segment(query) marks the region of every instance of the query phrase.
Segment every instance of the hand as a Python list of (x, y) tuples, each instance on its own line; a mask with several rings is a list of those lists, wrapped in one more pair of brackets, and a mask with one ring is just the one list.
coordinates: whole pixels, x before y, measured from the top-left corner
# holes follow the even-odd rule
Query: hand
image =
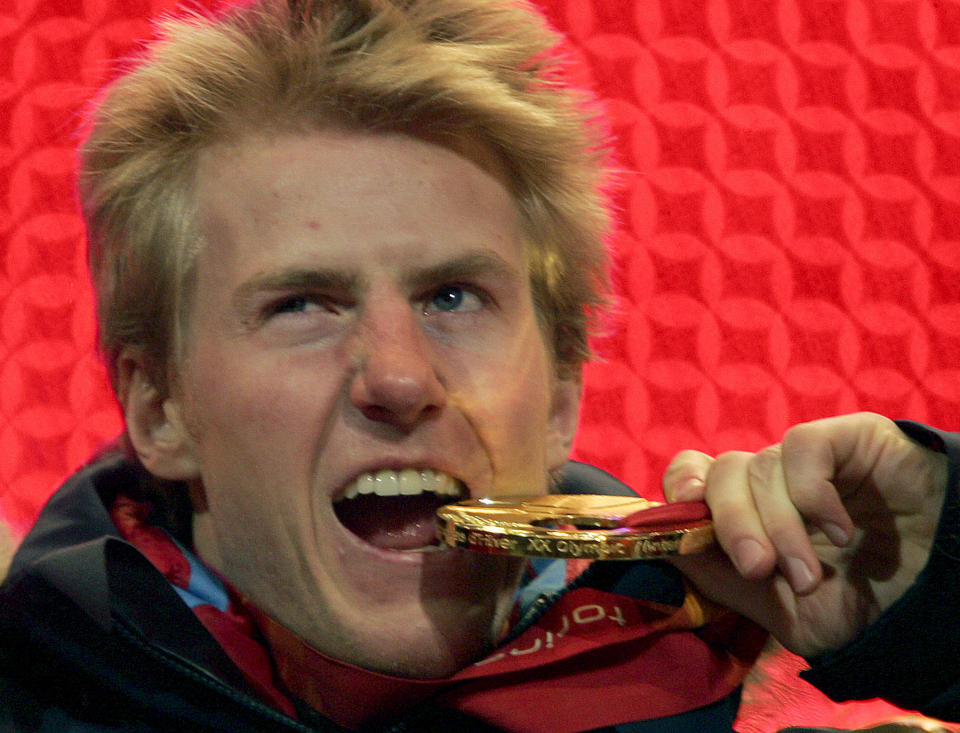
[(684, 451), (674, 458), (664, 475), (664, 490), (668, 500), (706, 500), (712, 512), (719, 548), (703, 555), (677, 558), (674, 562), (704, 595), (762, 624), (789, 650), (808, 657), (844, 645), (907, 590), (926, 562), (931, 548), (947, 484), (947, 457), (915, 444), (887, 418), (865, 413), (821, 420), (792, 427), (780, 443), (756, 453), (729, 452), (714, 459), (696, 451)]

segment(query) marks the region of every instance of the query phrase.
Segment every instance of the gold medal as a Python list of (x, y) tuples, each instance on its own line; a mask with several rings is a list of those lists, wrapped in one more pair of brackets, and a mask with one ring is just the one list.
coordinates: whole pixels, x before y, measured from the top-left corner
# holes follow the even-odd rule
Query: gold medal
[(700, 552), (714, 541), (713, 527), (706, 506), (698, 502), (666, 504), (630, 497), (580, 494), (502, 497), (472, 500), (446, 505), (437, 510), (437, 536), (444, 545), (490, 554), (527, 557), (580, 558), (599, 560), (639, 560)]

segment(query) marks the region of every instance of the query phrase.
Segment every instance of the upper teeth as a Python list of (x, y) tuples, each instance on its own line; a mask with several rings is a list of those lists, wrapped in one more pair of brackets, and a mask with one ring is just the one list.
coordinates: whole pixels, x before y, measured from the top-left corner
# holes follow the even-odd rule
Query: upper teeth
[(362, 474), (345, 488), (343, 498), (350, 499), (362, 494), (375, 494), (381, 496), (416, 495), (427, 491), (438, 495), (459, 496), (460, 488), (457, 481), (449, 475), (429, 469), (408, 469), (398, 471), (390, 470), (382, 470)]

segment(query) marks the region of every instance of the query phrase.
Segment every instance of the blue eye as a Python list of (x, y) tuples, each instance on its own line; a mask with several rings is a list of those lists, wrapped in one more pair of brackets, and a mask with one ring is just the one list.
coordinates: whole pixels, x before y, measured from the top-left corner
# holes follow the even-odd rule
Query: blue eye
[(429, 296), (424, 305), (424, 314), (441, 313), (470, 313), (480, 310), (484, 304), (484, 295), (469, 288), (458, 285), (447, 285), (436, 289)]
[(448, 286), (437, 291), (433, 296), (429, 304), (438, 311), (446, 312), (455, 311), (461, 307), (465, 298), (465, 293), (462, 288), (454, 286)]

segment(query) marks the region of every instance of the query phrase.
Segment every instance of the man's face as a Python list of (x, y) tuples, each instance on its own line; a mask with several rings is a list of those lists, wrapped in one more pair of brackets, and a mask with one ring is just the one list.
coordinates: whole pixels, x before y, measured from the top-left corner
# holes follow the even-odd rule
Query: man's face
[(433, 512), (449, 491), (460, 497), (544, 492), (549, 471), (564, 462), (575, 420), (578, 385), (557, 378), (534, 312), (516, 208), (498, 174), (453, 151), (405, 135), (328, 131), (246, 138), (205, 151), (198, 168), (198, 204), (203, 239), (176, 395), (167, 404), (184, 415), (208, 509), (197, 516), (197, 548), (257, 606), (327, 655), (368, 668), (415, 677), (444, 676), (477, 658), (496, 635), (510, 606), (518, 569), (516, 561), (433, 547)]

